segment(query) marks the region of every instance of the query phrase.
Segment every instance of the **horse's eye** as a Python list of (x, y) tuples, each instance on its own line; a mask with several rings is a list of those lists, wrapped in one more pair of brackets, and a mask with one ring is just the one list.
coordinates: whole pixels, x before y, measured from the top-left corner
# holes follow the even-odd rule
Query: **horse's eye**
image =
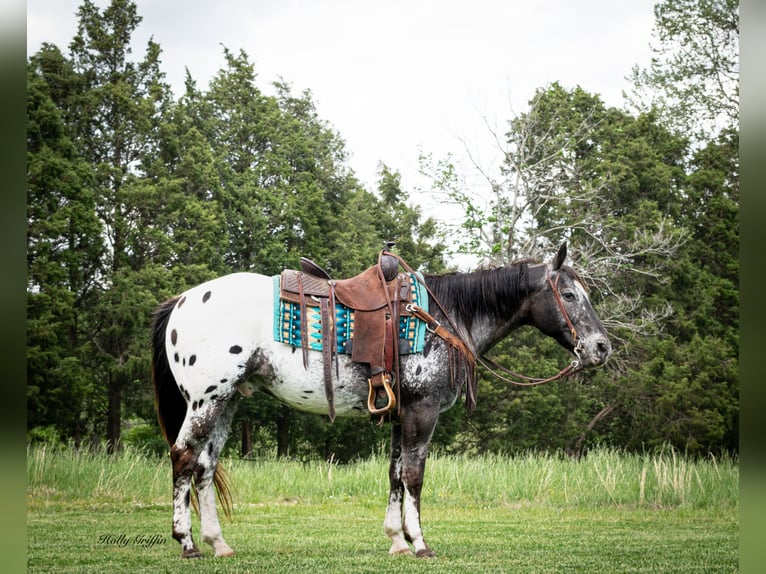
[(573, 292), (569, 291), (562, 293), (562, 296), (564, 300), (570, 302), (574, 301), (576, 297), (575, 296)]

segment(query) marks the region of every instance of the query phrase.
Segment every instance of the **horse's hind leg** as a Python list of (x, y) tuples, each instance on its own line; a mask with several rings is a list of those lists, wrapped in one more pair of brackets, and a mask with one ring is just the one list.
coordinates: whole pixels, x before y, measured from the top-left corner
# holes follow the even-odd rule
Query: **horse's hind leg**
[[(234, 552), (223, 538), (216, 507), (215, 482), (214, 480), (220, 453), (227, 439), (232, 418), (235, 411), (238, 397), (236, 395), (227, 405), (211, 433), (210, 439), (199, 455), (197, 465), (196, 483), (200, 510), (201, 530), (203, 541), (212, 546), (216, 556), (232, 556)], [(222, 493), (226, 498), (228, 493)]]
[(192, 475), (196, 478), (203, 534), (203, 538), (213, 544), (217, 555), (230, 554), (231, 550), (221, 538), (215, 505), (214, 479), (215, 469), (220, 451), (225, 441), (234, 408), (230, 396), (220, 398), (205, 405), (204, 409), (187, 409), (187, 413), (175, 443), (171, 448), (171, 457), (173, 473), (173, 537), (182, 545), (182, 558), (198, 558), (202, 555), (192, 538), (191, 509)]
[(173, 536), (182, 546), (182, 558), (202, 558), (201, 554), (193, 540), (191, 528), (191, 485), (192, 475), (196, 462), (196, 456), (191, 446), (180, 446), (176, 445), (171, 446), (171, 454), (173, 481)]

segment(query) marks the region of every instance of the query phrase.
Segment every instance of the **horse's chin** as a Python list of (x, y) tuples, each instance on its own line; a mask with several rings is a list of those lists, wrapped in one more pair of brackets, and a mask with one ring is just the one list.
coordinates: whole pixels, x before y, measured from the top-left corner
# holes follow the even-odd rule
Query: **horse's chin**
[(577, 364), (571, 373), (578, 373), (585, 370), (601, 367), (606, 363), (608, 358), (595, 357), (582, 356), (578, 357), (573, 354), (573, 360)]

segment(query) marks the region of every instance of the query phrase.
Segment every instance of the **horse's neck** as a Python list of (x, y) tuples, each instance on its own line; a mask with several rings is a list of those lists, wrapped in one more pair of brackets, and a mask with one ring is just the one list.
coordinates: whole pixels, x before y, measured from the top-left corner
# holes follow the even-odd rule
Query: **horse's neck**
[(524, 263), (507, 268), (453, 275), (436, 279), (435, 286), (436, 294), (460, 336), (478, 353), (484, 353), (514, 330), (527, 323), (528, 317), (528, 299), (543, 288), (548, 268), (545, 264), (528, 264)]

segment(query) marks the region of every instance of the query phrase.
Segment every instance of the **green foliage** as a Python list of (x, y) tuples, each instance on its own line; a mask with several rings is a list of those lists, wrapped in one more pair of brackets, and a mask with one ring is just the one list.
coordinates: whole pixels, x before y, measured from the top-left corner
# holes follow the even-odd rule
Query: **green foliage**
[(82, 437), (88, 426), (83, 413), (94, 390), (88, 359), (93, 348), (87, 338), (88, 326), (82, 315), (97, 295), (93, 279), (100, 271), (100, 261), (105, 248), (101, 237), (102, 227), (95, 213), (96, 198), (91, 187), (93, 176), (92, 167), (79, 156), (59, 102), (66, 101), (77, 82), (71, 67), (56, 48), (47, 45), (29, 62), (27, 101), (28, 126), (27, 137), (27, 392), (27, 418), (29, 426), (56, 424), (65, 436)]
[[(614, 356), (605, 370), (580, 374), (576, 382), (551, 384), (543, 388), (512, 389), (482, 373), (477, 411), (452, 446), (480, 452), (538, 448), (578, 453), (596, 443), (638, 450), (668, 441), (679, 449), (694, 453), (736, 451), (738, 431), (738, 168), (736, 131), (726, 131), (705, 146), (693, 151), (687, 139), (668, 129), (654, 110), (637, 116), (607, 106), (581, 88), (567, 89), (556, 83), (535, 93), (528, 112), (510, 121), (506, 136), (505, 165), (496, 177), (488, 177), (487, 209), (479, 209), (450, 162), (438, 165), (434, 181), (457, 204), (469, 198), (465, 208), (464, 250), (481, 254), (488, 265), (502, 265), (520, 256), (546, 257), (562, 239), (568, 240), (570, 260), (591, 289), (591, 298), (612, 338)], [(518, 331), (492, 353), (514, 371), (536, 376), (556, 373), (567, 361), (553, 343)]]
[[(480, 455), (432, 453), (429, 459), (422, 501), (429, 507), (446, 507), (526, 504), (547, 507), (594, 509), (598, 507), (733, 510), (738, 506), (739, 465), (737, 459), (729, 456), (698, 458), (688, 457), (662, 444), (654, 451), (638, 454), (602, 447), (596, 448), (579, 460), (548, 453), (521, 451), (512, 456), (489, 454)], [(172, 497), (170, 463), (167, 450), (159, 458), (141, 447), (129, 446), (113, 457), (103, 448), (79, 449), (63, 444), (38, 443), (29, 446), (27, 454), (27, 485), (35, 507), (60, 504), (121, 503), (155, 503), (168, 509)], [(354, 500), (383, 509), (389, 488), (387, 477), (388, 458), (384, 452), (343, 464), (321, 460), (295, 461), (278, 460), (274, 452), (247, 461), (233, 458), (222, 460), (240, 506), (273, 504), (297, 498), (306, 503), (318, 503), (333, 498), (340, 501)], [(133, 427), (136, 433), (147, 433), (143, 425)]]

